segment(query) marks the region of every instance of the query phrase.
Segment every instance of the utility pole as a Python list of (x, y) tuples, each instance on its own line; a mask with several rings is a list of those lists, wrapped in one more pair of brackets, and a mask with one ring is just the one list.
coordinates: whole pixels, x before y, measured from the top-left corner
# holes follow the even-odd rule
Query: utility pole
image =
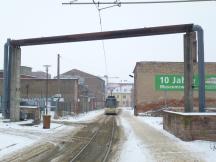
[(108, 85), (109, 87), (108, 82), (108, 75), (104, 75), (105, 80), (106, 79), (105, 92), (105, 99), (108, 95), (108, 88), (109, 90)]
[(29, 88), (29, 84), (27, 84), (26, 87), (26, 97), (28, 100)]
[(47, 115), (48, 107), (48, 68), (52, 65), (44, 65), (44, 66), (46, 69), (46, 102), (45, 115)]
[(55, 112), (55, 116), (53, 117), (58, 118), (59, 114), (59, 101), (61, 96), (60, 93), (61, 95), (60, 84), (60, 54), (58, 54), (57, 57), (57, 87), (58, 91), (57, 89), (58, 93), (57, 91), (58, 95), (57, 97), (59, 97), (57, 99)]
[(57, 73), (58, 87), (58, 94), (60, 94), (60, 54), (58, 54), (57, 57)]
[(120, 102), (121, 108), (123, 104), (122, 103), (122, 94), (123, 96), (122, 89), (122, 81), (121, 79), (120, 88)]

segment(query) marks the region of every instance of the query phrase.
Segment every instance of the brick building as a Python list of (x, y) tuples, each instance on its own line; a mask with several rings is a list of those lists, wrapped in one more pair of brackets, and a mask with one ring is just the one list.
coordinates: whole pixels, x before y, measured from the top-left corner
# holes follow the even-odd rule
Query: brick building
[[(24, 99), (36, 99), (45, 98), (46, 96), (46, 79), (26, 78), (21, 78), (20, 86), (21, 88), (20, 94), (21, 96), (20, 97)], [(78, 80), (76, 79), (63, 79), (65, 80), (61, 80), (60, 88), (62, 97), (63, 97), (65, 102), (70, 102), (71, 106), (75, 109), (77, 108), (78, 94)], [(48, 79), (48, 96), (49, 98), (59, 93), (58, 90), (58, 83), (57, 79)], [(3, 93), (3, 89), (2, 87), (3, 83), (3, 79), (0, 79), (0, 95), (1, 97)]]
[[(95, 99), (94, 100), (96, 105), (96, 107), (100, 108), (104, 107), (105, 95), (105, 81), (102, 79), (98, 77), (82, 71), (75, 69), (73, 69), (69, 71), (62, 74), (61, 74), (60, 78), (77, 78), (79, 82), (79, 85), (82, 86), (86, 87), (88, 91), (88, 96)], [(84, 87), (83, 89), (85, 89)], [(84, 93), (86, 93), (85, 91)]]
[[(64, 115), (70, 114), (70, 112), (80, 113), (81, 112), (86, 112), (98, 108), (103, 108), (104, 106), (105, 82), (101, 79), (97, 77), (87, 73), (77, 70), (73, 70), (61, 75), (60, 82), (56, 79), (48, 79), (48, 97), (52, 107), (58, 107), (58, 110), (60, 110), (59, 115)], [(43, 75), (39, 75), (36, 79), (35, 73), (33, 73), (31, 68), (27, 67), (22, 67), (21, 70), (20, 93), (22, 101), (26, 101), (29, 103), (37, 104), (41, 107), (44, 107), (46, 94), (46, 79), (43, 79)], [(3, 80), (3, 71), (0, 71), (0, 109), (2, 109)], [(58, 106), (56, 101), (59, 95), (61, 93), (61, 99)]]
[[(184, 62), (137, 62), (134, 71), (134, 100), (136, 107), (137, 113), (159, 108), (164, 107), (183, 107), (184, 90), (180, 88), (182, 88), (183, 83), (184, 67)], [(157, 77), (162, 75), (175, 76), (179, 79), (177, 84), (165, 88), (172, 88), (170, 89), (158, 89)], [(216, 91), (214, 83), (213, 86), (213, 90), (206, 90), (206, 107), (216, 107)], [(208, 62), (209, 63), (205, 63), (205, 72), (206, 76), (209, 75), (216, 75), (216, 63), (212, 63)], [(198, 106), (198, 91), (194, 89), (194, 104), (195, 110)], [(195, 77), (198, 73), (198, 65), (194, 63), (194, 71)], [(178, 81), (174, 80), (173, 79), (173, 83)], [(198, 87), (193, 88), (198, 90)], [(160, 81), (164, 81), (163, 79)]]
[[(78, 80), (76, 79), (67, 79), (61, 80), (61, 83), (59, 88), (58, 85), (58, 80), (56, 79), (48, 79), (48, 96), (50, 97), (55, 95), (58, 94), (58, 87), (61, 91), (62, 97), (63, 97), (65, 101), (77, 101), (78, 96)], [(28, 98), (45, 97), (46, 95), (46, 79), (21, 79), (21, 98)]]
[[(31, 72), (31, 75), (35, 77), (35, 78), (42, 79), (46, 79), (47, 77), (47, 76), (46, 72), (40, 71), (34, 71), (36, 72)], [(48, 78), (51, 79), (51, 74), (48, 74)]]

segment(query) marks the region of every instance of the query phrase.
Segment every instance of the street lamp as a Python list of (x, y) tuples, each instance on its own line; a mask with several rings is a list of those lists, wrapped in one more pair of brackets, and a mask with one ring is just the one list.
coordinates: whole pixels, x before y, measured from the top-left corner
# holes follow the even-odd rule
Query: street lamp
[(130, 74), (129, 76), (132, 78), (134, 78), (134, 76)]

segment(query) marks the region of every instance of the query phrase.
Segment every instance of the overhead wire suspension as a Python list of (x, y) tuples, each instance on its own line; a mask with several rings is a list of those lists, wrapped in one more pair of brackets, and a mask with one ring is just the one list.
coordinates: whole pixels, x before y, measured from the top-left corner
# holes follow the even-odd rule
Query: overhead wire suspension
[[(104, 4), (108, 5), (112, 5), (116, 6), (116, 4), (121, 5), (123, 4), (128, 5), (145, 4), (155, 4), (172, 3), (185, 3), (202, 2), (211, 2), (209, 1), (215, 2), (216, 0), (157, 0), (153, 1), (128, 1), (120, 2), (116, 3), (116, 1), (112, 2), (97, 2), (97, 5), (101, 5)], [(91, 5), (96, 3), (92, 2), (75, 2), (78, 0), (76, 0), (66, 3), (61, 3), (64, 5)]]

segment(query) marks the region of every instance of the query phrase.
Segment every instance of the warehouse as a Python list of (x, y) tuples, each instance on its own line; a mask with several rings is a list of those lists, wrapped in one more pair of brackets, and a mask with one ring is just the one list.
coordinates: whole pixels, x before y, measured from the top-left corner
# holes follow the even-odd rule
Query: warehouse
[[(150, 110), (163, 108), (164, 107), (183, 107), (184, 101), (183, 102), (184, 92), (184, 62), (148, 62), (142, 61), (144, 62), (137, 62), (134, 71), (134, 94), (136, 110), (135, 113), (145, 112)], [(209, 62), (205, 64), (206, 86), (206, 107), (216, 107), (216, 63)], [(194, 90), (194, 108), (196, 112), (198, 105), (198, 65), (194, 63), (194, 86), (193, 84)]]

